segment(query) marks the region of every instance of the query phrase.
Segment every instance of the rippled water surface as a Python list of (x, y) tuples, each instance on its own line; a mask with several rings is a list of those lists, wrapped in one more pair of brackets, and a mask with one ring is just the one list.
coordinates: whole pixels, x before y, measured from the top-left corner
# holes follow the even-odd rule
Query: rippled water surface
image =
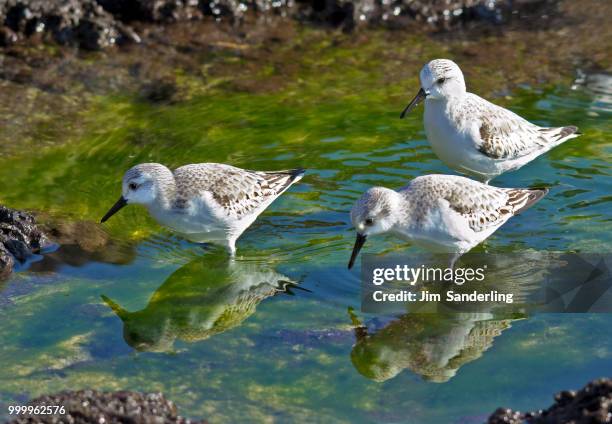
[[(40, 127), (40, 142), (0, 155), (0, 200), (11, 207), (40, 211), (63, 235), (63, 246), (0, 285), (0, 404), (19, 403), (39, 394), (86, 387), (164, 392), (185, 416), (207, 418), (212, 422), (233, 422), (246, 416), (256, 421), (388, 422), (477, 423), (499, 405), (529, 410), (550, 404), (553, 391), (580, 386), (590, 379), (612, 373), (612, 318), (608, 315), (539, 315), (522, 319), (473, 315), (377, 317), (359, 313), (359, 271), (345, 269), (354, 238), (347, 212), (361, 192), (375, 184), (398, 189), (416, 175), (451, 172), (432, 154), (421, 126), (422, 108), (401, 122), (397, 116), (416, 89), (416, 75), (407, 81), (388, 81), (376, 60), (364, 67), (360, 53), (329, 47), (304, 53), (299, 71), (285, 85), (269, 92), (245, 93), (220, 85), (173, 104), (155, 105), (130, 96), (99, 97), (69, 124), (81, 130), (63, 134)], [(576, 124), (585, 135), (557, 148), (518, 171), (494, 180), (500, 186), (550, 186), (550, 194), (535, 207), (509, 222), (476, 252), (509, 252), (525, 249), (605, 253), (611, 244), (611, 77), (603, 75), (576, 86), (522, 87), (495, 101), (542, 125)], [(228, 264), (223, 253), (191, 244), (162, 229), (138, 206), (127, 207), (102, 227), (95, 224), (119, 195), (121, 176), (133, 163), (157, 161), (172, 167), (195, 162), (223, 162), (250, 169), (268, 170), (306, 167), (307, 175), (269, 208), (239, 240), (237, 261)], [(379, 236), (364, 248), (370, 252), (413, 250), (407, 243)]]

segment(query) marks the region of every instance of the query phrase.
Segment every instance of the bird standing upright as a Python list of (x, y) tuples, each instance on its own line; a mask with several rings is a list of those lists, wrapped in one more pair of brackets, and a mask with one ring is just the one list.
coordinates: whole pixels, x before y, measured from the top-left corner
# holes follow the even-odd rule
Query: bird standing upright
[(554, 147), (580, 134), (576, 126), (552, 127), (540, 127), (527, 121), (516, 114), (504, 108), (497, 106), (474, 94), (467, 92), (463, 74), (457, 64), (447, 59), (435, 59), (426, 64), (420, 72), (421, 87), (418, 93), (401, 114), (401, 119), (423, 100), (425, 104), (424, 123), (428, 141), (438, 157), (450, 167), (462, 173), (473, 176), (486, 183), (502, 173), (518, 169)]

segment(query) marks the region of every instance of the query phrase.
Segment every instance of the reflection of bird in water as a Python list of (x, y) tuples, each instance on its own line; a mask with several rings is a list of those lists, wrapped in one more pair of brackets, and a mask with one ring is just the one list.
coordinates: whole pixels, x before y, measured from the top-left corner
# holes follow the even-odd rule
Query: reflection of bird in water
[(129, 345), (140, 351), (170, 351), (176, 339), (192, 343), (226, 331), (239, 325), (254, 312), (257, 304), (266, 298), (281, 292), (287, 292), (290, 286), (296, 284), (267, 266), (257, 262), (229, 261), (215, 255), (205, 258), (198, 258), (174, 272), (155, 292), (144, 309), (134, 312), (129, 312), (107, 297), (101, 296), (107, 305), (122, 319), (124, 327), (124, 339)]
[(445, 382), (454, 376), (461, 366), (478, 358), (491, 347), (494, 339), (510, 326), (513, 319), (496, 319), (490, 314), (477, 313), (473, 314), (442, 315), (430, 314), (406, 314), (373, 334), (368, 334), (366, 329), (362, 327), (356, 329), (357, 341), (351, 352), (351, 360), (356, 369), (365, 377), (380, 382), (393, 378), (407, 368), (420, 375), (426, 380), (434, 382)]
[[(485, 280), (478, 282), (478, 286), (468, 283), (450, 288), (456, 292), (477, 290), (482, 293), (494, 290), (513, 294), (517, 305), (511, 305), (489, 303), (464, 305), (462, 311), (473, 311), (457, 313), (408, 313), (393, 321), (378, 331), (370, 332), (352, 315), (357, 341), (351, 352), (351, 359), (356, 369), (367, 378), (381, 382), (392, 378), (407, 368), (431, 382), (445, 382), (452, 378), (463, 365), (477, 359), (492, 346), (494, 339), (511, 326), (512, 321), (525, 318), (525, 307), (549, 274), (563, 265), (564, 261), (555, 254), (525, 249), (519, 254), (484, 255), (480, 254), (465, 255), (458, 266), (470, 268), (486, 267)], [(439, 285), (426, 287), (432, 292), (442, 292), (449, 287)]]

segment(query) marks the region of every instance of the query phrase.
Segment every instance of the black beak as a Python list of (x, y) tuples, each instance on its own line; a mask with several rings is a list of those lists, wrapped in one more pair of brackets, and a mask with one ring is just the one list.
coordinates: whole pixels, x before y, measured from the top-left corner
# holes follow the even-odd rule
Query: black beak
[(400, 119), (403, 119), (407, 113), (408, 113), (413, 109), (422, 101), (427, 97), (427, 94), (422, 87), (414, 98), (403, 111), (400, 116)]
[(348, 265), (348, 269), (352, 268), (357, 257), (359, 252), (363, 246), (367, 238), (367, 236), (358, 233), (356, 239), (350, 259)]
[(127, 205), (127, 201), (122, 195), (117, 201), (109, 210), (103, 217), (100, 222), (103, 223), (125, 206)]

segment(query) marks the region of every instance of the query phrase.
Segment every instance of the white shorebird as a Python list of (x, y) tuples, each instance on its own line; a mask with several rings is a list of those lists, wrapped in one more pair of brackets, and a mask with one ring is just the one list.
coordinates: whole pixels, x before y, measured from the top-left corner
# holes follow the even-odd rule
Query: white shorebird
[(368, 236), (386, 233), (395, 234), (433, 251), (455, 253), (451, 267), (457, 258), (486, 239), (510, 218), (531, 206), (543, 197), (549, 190), (541, 189), (497, 188), (460, 176), (434, 174), (415, 178), (409, 185), (397, 191), (382, 187), (373, 187), (366, 191), (353, 207), (351, 213), (351, 220), (357, 232), (357, 237), (348, 266), (352, 267), (359, 252)]
[(124, 174), (122, 186), (122, 195), (100, 221), (104, 222), (127, 204), (140, 204), (145, 206), (153, 217), (161, 224), (173, 230), (189, 240), (200, 243), (207, 242), (224, 246), (231, 255), (235, 255), (235, 243), (238, 238), (271, 203), (294, 183), (301, 179), (305, 171), (301, 169), (271, 172), (250, 171), (223, 164), (209, 163), (184, 165), (172, 171), (163, 165), (155, 163), (146, 163), (134, 166)]
[(535, 125), (506, 109), (495, 105), (474, 94), (467, 92), (463, 75), (458, 65), (447, 59), (435, 59), (426, 64), (420, 72), (421, 87), (418, 93), (401, 114), (401, 119), (424, 99), (425, 102), (424, 124), (428, 140), (437, 156), (450, 167), (462, 173), (474, 176), (486, 183), (493, 178), (507, 171), (516, 170), (556, 146), (579, 135), (577, 127), (571, 126), (548, 128)]

